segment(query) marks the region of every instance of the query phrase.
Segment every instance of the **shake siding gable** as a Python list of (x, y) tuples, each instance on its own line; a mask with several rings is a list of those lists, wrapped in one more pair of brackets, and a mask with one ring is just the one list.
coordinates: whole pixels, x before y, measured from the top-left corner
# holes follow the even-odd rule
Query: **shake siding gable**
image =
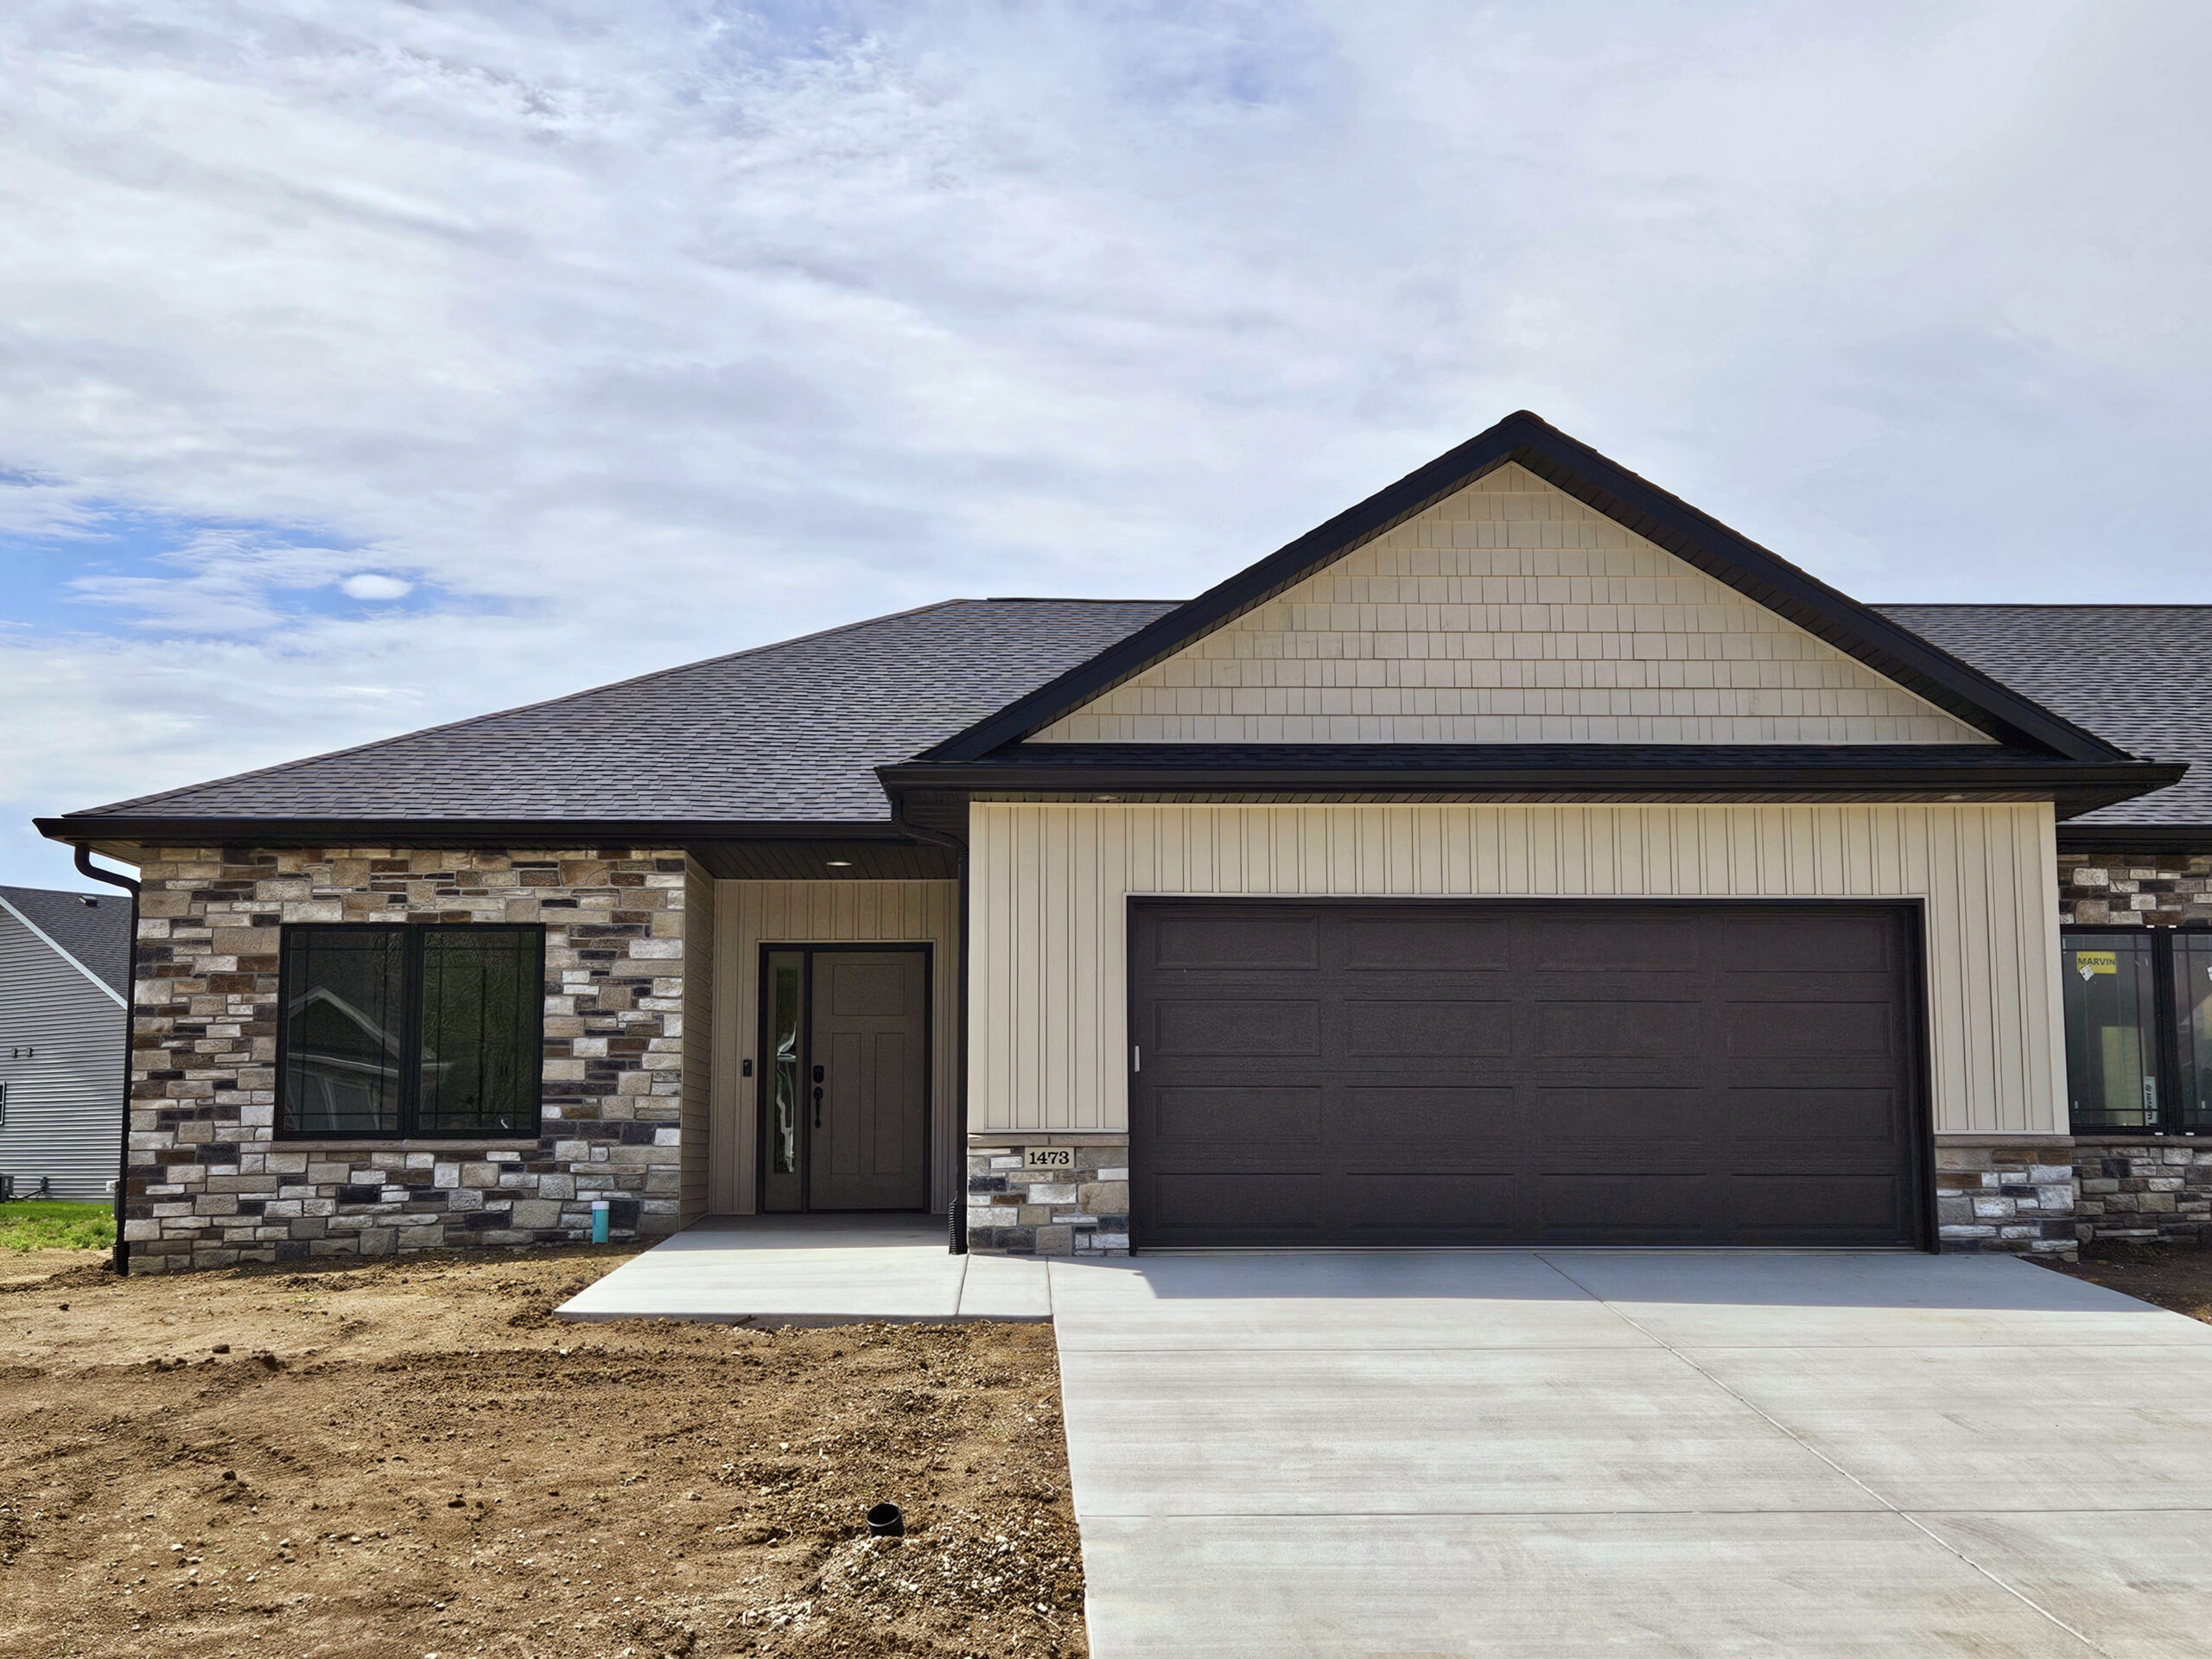
[(1127, 1130), (1126, 918), (1131, 896), (1904, 899), (1921, 900), (1926, 956), (1926, 1025), (1936, 1132), (2062, 1135), (2066, 1130), (2056, 917), (2050, 899), (2056, 876), (2056, 830), (2050, 805), (1065, 805), (976, 803), (971, 809), (975, 959), (970, 1021), (970, 1131), (1119, 1132)]
[(1515, 464), (1510, 463), (1033, 734), (1038, 742), (1344, 743), (1989, 743), (1984, 734)]
[(4, 1121), (0, 1122), (0, 1172), (15, 1176), (20, 1197), (34, 1195), (41, 1177), (48, 1180), (51, 1197), (96, 1200), (105, 1197), (117, 1174), (124, 1047), (124, 1018), (119, 996), (0, 900), (0, 1083), (5, 1085)]

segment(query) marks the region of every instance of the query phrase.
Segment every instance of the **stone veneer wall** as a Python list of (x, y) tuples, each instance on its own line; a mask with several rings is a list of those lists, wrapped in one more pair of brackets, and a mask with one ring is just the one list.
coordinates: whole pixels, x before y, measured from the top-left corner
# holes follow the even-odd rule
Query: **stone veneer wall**
[[(433, 851), (358, 848), (315, 850), (159, 849), (143, 866), (125, 1222), (134, 1271), (464, 1245), (524, 1244), (588, 1237), (594, 1198), (608, 1199), (613, 1237), (666, 1233), (677, 1225), (686, 861), (680, 850)], [(274, 1137), (280, 925), (287, 922), (543, 922), (547, 930), (542, 1134), (535, 1140), (277, 1141)]]
[[(1062, 1256), (1127, 1254), (1130, 1244), (1128, 1148), (1126, 1137), (1015, 1132), (1003, 1138), (972, 1139), (968, 1150), (967, 1241), (972, 1252)], [(1026, 1150), (1051, 1147), (1066, 1147), (1073, 1152), (1073, 1167), (1064, 1171), (1026, 1169)]]
[(2212, 1236), (2212, 1144), (2198, 1137), (2082, 1137), (2075, 1138), (2072, 1158), (2079, 1179), (2077, 1234), (2082, 1241), (2204, 1245)]
[(2212, 853), (2062, 852), (2058, 855), (2060, 918), (2065, 923), (2164, 925), (2212, 923)]
[[(2212, 1146), (2196, 1137), (2096, 1135), (2075, 1137), (2070, 1159), (2079, 1183), (2075, 1232), (2081, 1241), (2203, 1244), (2212, 1234)], [(2082, 851), (2058, 855), (2060, 917), (2067, 923), (2152, 926), (2212, 924), (2212, 852)]]

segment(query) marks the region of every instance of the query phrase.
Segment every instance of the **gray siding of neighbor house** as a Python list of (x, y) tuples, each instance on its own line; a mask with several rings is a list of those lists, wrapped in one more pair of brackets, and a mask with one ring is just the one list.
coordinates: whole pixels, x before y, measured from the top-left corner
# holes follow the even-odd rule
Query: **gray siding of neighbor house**
[(0, 1122), (0, 1172), (15, 1177), (17, 1197), (36, 1196), (42, 1178), (55, 1198), (98, 1200), (108, 1197), (118, 1167), (124, 1046), (124, 1018), (120, 997), (36, 932), (4, 899), (0, 899), (0, 1084), (5, 1084), (4, 1122)]

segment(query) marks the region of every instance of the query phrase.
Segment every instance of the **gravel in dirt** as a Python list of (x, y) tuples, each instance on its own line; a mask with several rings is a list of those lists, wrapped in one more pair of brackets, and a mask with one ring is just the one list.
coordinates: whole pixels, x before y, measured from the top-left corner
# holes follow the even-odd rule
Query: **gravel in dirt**
[(2119, 1244), (2083, 1247), (2082, 1261), (2075, 1263), (2042, 1262), (2047, 1267), (2103, 1286), (2202, 1321), (2212, 1322), (2212, 1249)]
[[(652, 1320), (580, 1325), (552, 1319), (551, 1309), (631, 1254), (620, 1248), (118, 1278), (79, 1252), (13, 1258), (0, 1281), (0, 1654), (345, 1656), (348, 1659), (510, 1659), (516, 1656), (1081, 1656), (1083, 1586), (1050, 1327), (873, 1325), (767, 1331)], [(888, 1499), (909, 1517), (904, 1540), (868, 1539), (864, 1511)]]

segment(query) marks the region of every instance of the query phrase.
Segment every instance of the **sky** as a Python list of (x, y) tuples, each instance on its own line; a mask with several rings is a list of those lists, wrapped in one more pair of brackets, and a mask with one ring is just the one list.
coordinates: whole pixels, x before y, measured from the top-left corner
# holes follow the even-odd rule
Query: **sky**
[(663, 0), (13, 0), (0, 10), (0, 883), (85, 885), (28, 821), (363, 741), (942, 598), (1023, 594), (1186, 597), (1520, 407), (1536, 412), (1853, 594), (1881, 601), (2212, 601), (2200, 493), (2212, 444), (2212, 9), (2196, 0), (1471, 3), (1469, 0), (737, 4)]

